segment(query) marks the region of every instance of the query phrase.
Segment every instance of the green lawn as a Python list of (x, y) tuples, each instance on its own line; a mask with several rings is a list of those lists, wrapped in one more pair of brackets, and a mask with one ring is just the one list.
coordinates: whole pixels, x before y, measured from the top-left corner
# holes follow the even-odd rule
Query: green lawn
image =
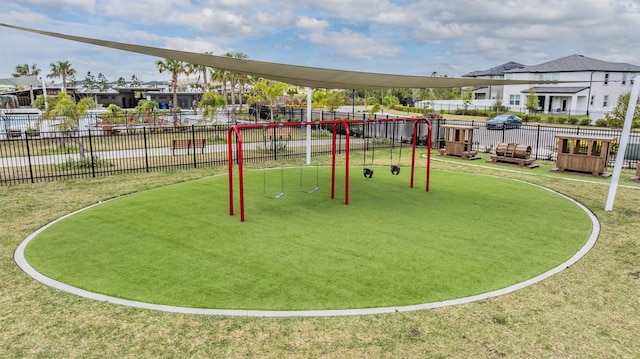
[[(201, 308), (280, 310), (344, 309), (410, 305), (462, 297), (498, 289), (531, 278), (552, 268), (571, 257), (586, 241), (591, 231), (591, 221), (585, 212), (567, 199), (540, 188), (508, 179), (442, 171), (433, 171), (431, 192), (424, 192), (424, 170), (417, 171), (416, 188), (408, 188), (408, 167), (398, 176), (390, 176), (388, 167), (376, 167), (374, 179), (362, 179), (361, 167), (352, 167), (350, 205), (343, 205), (344, 177), (337, 178), (336, 199), (330, 200), (329, 169), (321, 167), (319, 177), (320, 191), (311, 195), (300, 192), (300, 170), (294, 169), (246, 172), (246, 222), (241, 223), (238, 215), (228, 216), (227, 176), (212, 177), (144, 191), (101, 204), (58, 222), (37, 236), (27, 247), (25, 255), (31, 265), (45, 275), (83, 289), (122, 298), (152, 303)], [(284, 177), (285, 195), (277, 201), (263, 197), (265, 174), (268, 194), (279, 193), (282, 173)], [(315, 186), (315, 169), (304, 171), (304, 188)]]

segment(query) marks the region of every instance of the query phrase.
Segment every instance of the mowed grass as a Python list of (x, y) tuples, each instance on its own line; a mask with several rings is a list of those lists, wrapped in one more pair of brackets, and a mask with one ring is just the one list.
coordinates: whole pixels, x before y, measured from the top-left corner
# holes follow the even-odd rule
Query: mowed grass
[[(444, 171), (433, 171), (430, 193), (424, 192), (424, 169), (416, 172), (416, 188), (409, 189), (409, 168), (404, 168), (400, 176), (391, 176), (388, 167), (376, 167), (373, 180), (362, 179), (361, 167), (351, 167), (350, 205), (344, 206), (344, 168), (338, 171), (335, 200), (330, 199), (330, 169), (321, 166), (318, 176), (320, 189), (315, 195), (300, 192), (301, 171), (294, 168), (247, 172), (245, 176), (246, 223), (239, 222), (239, 204), (235, 204), (236, 216), (229, 216), (227, 176), (212, 177), (139, 192), (101, 204), (56, 223), (35, 238), (26, 249), (26, 258), (33, 267), (47, 276), (89, 291), (150, 303), (202, 308), (273, 310), (342, 309), (409, 305), (463, 297), (502, 288), (533, 277), (554, 267), (571, 257), (585, 242), (591, 232), (591, 221), (585, 212), (567, 199), (544, 189), (509, 179)], [(316, 168), (303, 169), (303, 190), (315, 187)], [(262, 196), (280, 193), (280, 176), (284, 176), (285, 195), (276, 201)]]

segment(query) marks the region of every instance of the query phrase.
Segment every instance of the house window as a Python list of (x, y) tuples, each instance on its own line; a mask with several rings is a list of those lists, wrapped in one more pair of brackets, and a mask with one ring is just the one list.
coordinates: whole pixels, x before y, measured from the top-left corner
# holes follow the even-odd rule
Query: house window
[(509, 104), (512, 106), (519, 106), (520, 104), (520, 95), (510, 95), (510, 99)]
[(605, 73), (604, 84), (605, 85), (607, 85), (609, 80), (609, 73)]
[(542, 74), (538, 74), (538, 79), (544, 81), (558, 81), (559, 77), (560, 76), (556, 73), (546, 73)]
[(595, 99), (595, 95), (592, 95), (590, 99), (590, 105), (593, 106), (594, 104)]
[(634, 83), (634, 81), (636, 74), (631, 74), (630, 78), (630, 82), (629, 80), (631, 87)]
[(603, 107), (608, 107), (609, 103), (609, 96), (607, 95), (605, 95), (603, 101)]
[(623, 73), (622, 76), (621, 86), (622, 85), (626, 85), (627, 79), (627, 73)]

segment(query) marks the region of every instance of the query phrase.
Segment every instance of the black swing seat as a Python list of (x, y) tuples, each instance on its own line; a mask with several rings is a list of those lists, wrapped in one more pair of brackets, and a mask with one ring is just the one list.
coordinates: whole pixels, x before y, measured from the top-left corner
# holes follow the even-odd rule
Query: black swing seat
[(400, 171), (400, 167), (396, 165), (391, 165), (391, 171), (392, 175), (399, 175)]
[(363, 174), (365, 178), (372, 178), (374, 173), (373, 169), (365, 168), (363, 170)]

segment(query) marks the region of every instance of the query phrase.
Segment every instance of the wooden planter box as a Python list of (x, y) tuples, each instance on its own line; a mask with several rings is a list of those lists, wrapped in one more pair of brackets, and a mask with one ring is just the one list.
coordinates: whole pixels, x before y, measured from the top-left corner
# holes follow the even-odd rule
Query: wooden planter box
[(556, 166), (553, 170), (561, 172), (566, 170), (586, 173), (590, 173), (594, 176), (607, 176), (611, 174), (606, 172), (610, 146), (611, 141), (615, 139), (611, 137), (577, 136), (575, 135), (556, 135), (558, 147)]
[(458, 156), (464, 159), (480, 159), (477, 156), (476, 144), (473, 140), (473, 130), (480, 128), (476, 126), (441, 125), (443, 126), (439, 126), (445, 130), (444, 143), (445, 147), (439, 149), (439, 153), (442, 155)]

